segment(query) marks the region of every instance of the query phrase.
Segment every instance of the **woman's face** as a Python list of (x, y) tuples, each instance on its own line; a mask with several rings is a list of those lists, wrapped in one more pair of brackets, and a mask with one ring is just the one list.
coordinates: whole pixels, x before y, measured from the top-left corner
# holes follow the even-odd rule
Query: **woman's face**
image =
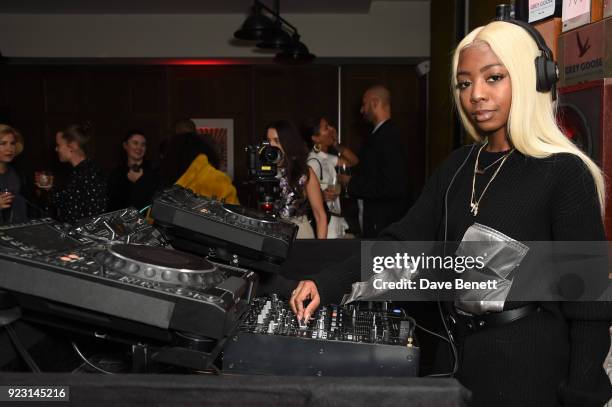
[(136, 161), (141, 161), (146, 153), (146, 140), (144, 136), (139, 134), (133, 134), (128, 140), (123, 143), (123, 147), (126, 152), (127, 158)]
[(0, 162), (7, 163), (11, 162), (14, 158), (16, 154), (16, 139), (14, 134), (6, 134), (1, 136), (0, 137)]
[(285, 152), (283, 148), (280, 143), (277, 131), (273, 128), (269, 128), (267, 131), (267, 139), (271, 146), (273, 146), (279, 148), (283, 153), (284, 154)]
[(481, 132), (490, 135), (500, 134), (507, 138), (507, 124), (510, 112), (512, 97), (511, 82), (508, 71), (486, 43), (477, 43), (461, 51), (459, 58), (457, 70), (457, 84), (462, 108), (475, 128)]
[(312, 139), (314, 143), (320, 144), (327, 147), (333, 146), (336, 140), (336, 135), (337, 133), (335, 128), (329, 124), (325, 118), (321, 118), (319, 125), (319, 134), (312, 136)]

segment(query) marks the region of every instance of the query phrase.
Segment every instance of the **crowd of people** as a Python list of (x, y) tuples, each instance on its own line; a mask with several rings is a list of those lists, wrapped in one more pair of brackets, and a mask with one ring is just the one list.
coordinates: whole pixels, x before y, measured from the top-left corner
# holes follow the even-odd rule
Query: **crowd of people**
[[(536, 58), (552, 56), (537, 33), (518, 23), (497, 21), (471, 31), (458, 46), (452, 60), (453, 99), (463, 126), (476, 143), (456, 149), (431, 176), (417, 201), (412, 205), (405, 164), (407, 159), (398, 127), (391, 121), (391, 93), (385, 86), (372, 86), (363, 94), (361, 114), (373, 127), (358, 155), (339, 142), (337, 132), (327, 117), (312, 118), (298, 126), (283, 119), (270, 124), (266, 130), (267, 142), (283, 151), (277, 174), (280, 193), (274, 204), (277, 215), (298, 225), (298, 238), (350, 238), (341, 205), (342, 196), (361, 201), (361, 238), (397, 241), (441, 241), (459, 244), (475, 225), (515, 242), (552, 241), (606, 241), (602, 220), (605, 197), (604, 178), (596, 163), (564, 136), (555, 119), (555, 79), (543, 78)], [(612, 310), (609, 302), (553, 302), (505, 301), (500, 310), (475, 310), (458, 301), (446, 305), (452, 332), (447, 338), (456, 346), (454, 375), (474, 393), (473, 406), (519, 406), (600, 405), (612, 396), (609, 382), (601, 366), (609, 347), (609, 332)], [(142, 131), (128, 131), (124, 140), (125, 159), (107, 178), (88, 155), (91, 142), (89, 126), (71, 125), (56, 134), (56, 149), (59, 160), (73, 167), (69, 180), (61, 189), (38, 174), (35, 181), (61, 221), (73, 222), (82, 217), (128, 206), (146, 207), (158, 188), (174, 183), (237, 204), (236, 190), (228, 176), (218, 170), (219, 158), (209, 141), (197, 134), (193, 121), (178, 121), (173, 138), (167, 142), (159, 168), (145, 160), (147, 140)], [(297, 282), (289, 300), (298, 320), (308, 320), (320, 304), (338, 303), (361, 277), (359, 254)], [(10, 164), (25, 146), (22, 134), (7, 125), (0, 125), (0, 208), (3, 222), (19, 222), (27, 219), (27, 200), (23, 195), (25, 180)], [(481, 320), (485, 328), (477, 330), (469, 325)], [(453, 368), (443, 364), (442, 372)]]
[(69, 125), (55, 133), (55, 149), (58, 161), (69, 166), (71, 170), (64, 182), (60, 184), (54, 175), (46, 171), (35, 171), (32, 185), (28, 183), (28, 177), (18, 172), (13, 165), (14, 159), (24, 150), (24, 138), (18, 130), (5, 124), (0, 124), (0, 222), (4, 224), (24, 222), (33, 217), (52, 216), (60, 221), (70, 223), (106, 212), (131, 207), (146, 209), (152, 202), (155, 193), (162, 188), (175, 184), (180, 184), (206, 196), (212, 196), (230, 203), (238, 203), (236, 191), (229, 177), (218, 169), (219, 159), (214, 145), (206, 135), (199, 134), (192, 120), (180, 120), (175, 123), (174, 133), (163, 142), (163, 157), (155, 162), (146, 158), (147, 148), (147, 137), (142, 131), (135, 129), (127, 131), (122, 143), (123, 155), (120, 162), (107, 175), (91, 157), (93, 127), (88, 123), (78, 123)]
[[(390, 120), (390, 92), (382, 86), (374, 86), (365, 93), (361, 111), (365, 119), (374, 126), (374, 131), (358, 155), (338, 141), (338, 132), (327, 117), (307, 119), (299, 127), (287, 120), (278, 120), (266, 128), (266, 141), (283, 152), (276, 177), (279, 193), (274, 198), (274, 214), (297, 225), (299, 239), (327, 239), (375, 236), (376, 232), (401, 217), (406, 205), (407, 188), (403, 188), (408, 177), (404, 169), (405, 157), (398, 130)], [(219, 170), (220, 158), (213, 141), (208, 135), (199, 133), (193, 120), (184, 119), (174, 122), (171, 136), (162, 141), (157, 161), (147, 157), (147, 136), (137, 128), (126, 131), (122, 144), (123, 158), (107, 175), (91, 157), (93, 128), (89, 123), (69, 125), (55, 134), (57, 159), (71, 167), (70, 175), (60, 186), (53, 174), (42, 171), (35, 172), (33, 188), (29, 188), (26, 177), (19, 174), (11, 164), (14, 159), (24, 148), (23, 138), (19, 131), (7, 125), (0, 125), (0, 206), (3, 223), (22, 222), (33, 216), (52, 216), (61, 221), (70, 223), (105, 212), (130, 207), (143, 209), (151, 205), (154, 194), (162, 188), (175, 184), (188, 188), (201, 195), (215, 198), (231, 204), (239, 204), (237, 191), (228, 175)], [(348, 198), (364, 200), (361, 230), (349, 230), (340, 201)]]

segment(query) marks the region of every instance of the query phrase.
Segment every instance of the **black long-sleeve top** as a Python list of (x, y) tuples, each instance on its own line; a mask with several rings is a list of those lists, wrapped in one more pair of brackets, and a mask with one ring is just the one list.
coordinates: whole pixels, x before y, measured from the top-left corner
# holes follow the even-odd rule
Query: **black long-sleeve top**
[[(474, 217), (470, 212), (470, 201), (473, 170), (477, 148), (475, 148), (456, 177), (448, 194), (447, 241), (459, 242), (468, 227), (477, 222), (497, 230), (518, 241), (597, 241), (606, 240), (594, 183), (590, 173), (578, 157), (568, 154), (560, 154), (544, 159), (531, 158), (515, 152), (509, 157), (481, 201), (478, 216)], [(420, 197), (402, 219), (386, 228), (378, 237), (382, 240), (417, 241), (444, 241), (444, 197), (451, 180), (472, 148), (468, 146), (457, 150), (439, 167), (427, 182)], [(317, 274), (316, 279), (324, 303), (338, 301), (350, 288), (351, 283), (360, 280), (359, 256), (337, 266), (341, 271)], [(476, 191), (478, 196), (494, 171), (490, 171), (481, 178), (477, 178)], [(482, 151), (480, 161), (494, 161), (499, 155)]]
[(9, 165), (6, 170), (6, 172), (0, 175), (0, 193), (8, 191), (15, 195), (11, 207), (1, 210), (0, 211), (0, 223), (18, 223), (27, 221), (28, 217), (26, 200), (24, 196), (23, 179), (13, 167)]
[(102, 213), (106, 210), (108, 198), (107, 195), (107, 185), (106, 178), (99, 167), (91, 159), (86, 159), (73, 168), (66, 185), (61, 189), (53, 192), (50, 197), (51, 203), (55, 208), (57, 218), (61, 221), (71, 223), (83, 218), (96, 215)]
[[(478, 148), (467, 146), (454, 151), (428, 181), (420, 197), (402, 219), (386, 228), (378, 237), (384, 240), (417, 241), (444, 241), (444, 230), (447, 225), (447, 241), (459, 242), (467, 228), (475, 222), (491, 227), (519, 241), (603, 241), (605, 237), (599, 203), (591, 173), (579, 158), (570, 154), (558, 154), (542, 159), (525, 156), (515, 151), (506, 161), (481, 200), (478, 214), (475, 218), (470, 212), (473, 170)], [(520, 323), (485, 330), (464, 339), (459, 379), (469, 387), (478, 387), (474, 405), (555, 405), (555, 388), (564, 388), (568, 401), (574, 393), (593, 397), (597, 403), (612, 397), (612, 387), (601, 366), (610, 344), (608, 328), (612, 319), (612, 305), (607, 302), (590, 303), (568, 302), (542, 304), (548, 310), (539, 322), (536, 317)], [(360, 280), (360, 258), (356, 256), (311, 277), (317, 284), (322, 304), (338, 302), (353, 282)], [(481, 176), (477, 176), (476, 193), (477, 198), (494, 172), (494, 168)], [(481, 152), (481, 168), (499, 158), (500, 154)], [(445, 211), (444, 198), (448, 192), (448, 205)]]
[(126, 163), (118, 166), (110, 173), (108, 181), (108, 190), (109, 198), (108, 211), (116, 210), (132, 206), (138, 209), (142, 209), (151, 203), (154, 194), (159, 185), (159, 175), (154, 171), (149, 163), (145, 161), (142, 165), (143, 175), (135, 182), (130, 181), (127, 176), (129, 169)]

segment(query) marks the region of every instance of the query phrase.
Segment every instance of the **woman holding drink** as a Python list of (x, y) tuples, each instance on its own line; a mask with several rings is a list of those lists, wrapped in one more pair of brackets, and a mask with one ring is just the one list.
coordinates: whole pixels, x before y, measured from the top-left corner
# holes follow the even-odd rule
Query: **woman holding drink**
[(345, 236), (348, 224), (342, 215), (339, 196), (342, 188), (337, 176), (336, 167), (347, 169), (357, 164), (360, 160), (350, 149), (338, 143), (336, 129), (330, 125), (325, 116), (315, 120), (308, 120), (303, 127), (303, 137), (310, 149), (307, 162), (319, 179), (324, 198), (329, 209), (330, 215), (327, 237), (328, 239), (341, 238)]

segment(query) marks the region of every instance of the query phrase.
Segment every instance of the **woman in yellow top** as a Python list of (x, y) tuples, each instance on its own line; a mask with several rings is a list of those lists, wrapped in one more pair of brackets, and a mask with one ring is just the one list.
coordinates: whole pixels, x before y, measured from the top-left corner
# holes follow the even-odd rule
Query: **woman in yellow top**
[(232, 204), (238, 204), (237, 192), (230, 178), (223, 172), (214, 167), (210, 162), (205, 151), (209, 151), (206, 145), (197, 134), (182, 134), (176, 136), (171, 140), (165, 157), (160, 169), (161, 186), (165, 187), (175, 184), (188, 188), (200, 195), (210, 197)]

